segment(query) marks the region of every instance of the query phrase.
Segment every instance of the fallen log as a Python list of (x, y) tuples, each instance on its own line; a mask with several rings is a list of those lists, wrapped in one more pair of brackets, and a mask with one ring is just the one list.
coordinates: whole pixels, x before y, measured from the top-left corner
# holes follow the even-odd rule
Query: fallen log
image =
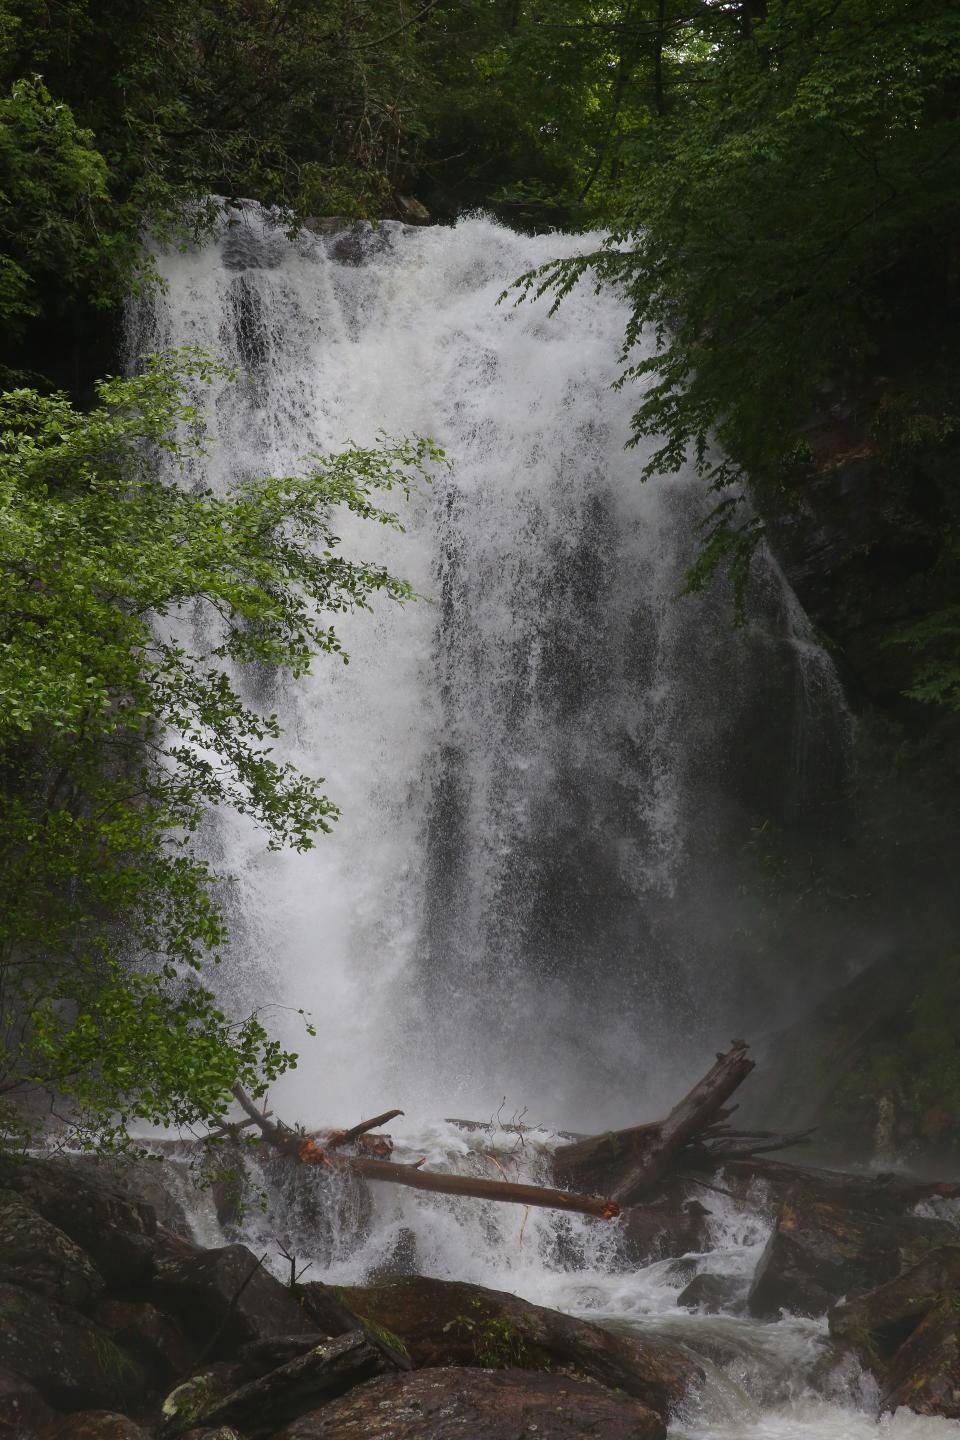
[(556, 1149), (554, 1160), (555, 1174), (565, 1182), (587, 1190), (600, 1188), (620, 1205), (633, 1203), (657, 1184), (688, 1145), (710, 1127), (729, 1117), (733, 1110), (724, 1109), (725, 1103), (754, 1067), (754, 1062), (747, 1057), (745, 1041), (735, 1041), (728, 1052), (718, 1054), (715, 1064), (662, 1121), (598, 1135)]
[(337, 1148), (353, 1143), (366, 1134), (393, 1119), (403, 1115), (403, 1111), (399, 1109), (392, 1109), (376, 1116), (349, 1129), (336, 1131), (328, 1135), (326, 1142), (327, 1148)]
[[(407, 1165), (388, 1161), (330, 1154), (312, 1135), (270, 1121), (237, 1085), (233, 1092), (241, 1106), (260, 1129), (265, 1141), (302, 1164), (336, 1169), (347, 1169), (373, 1182), (397, 1184), (429, 1192), (558, 1209), (571, 1213), (580, 1213), (608, 1220), (620, 1214), (620, 1206), (612, 1200), (533, 1185), (424, 1171), (420, 1168), (423, 1160)], [(353, 1127), (363, 1133), (367, 1127)]]
[(608, 1199), (580, 1195), (563, 1190), (512, 1182), (486, 1180), (469, 1176), (444, 1174), (378, 1160), (353, 1159), (346, 1162), (350, 1168), (371, 1181), (394, 1183), (434, 1193), (514, 1203), (589, 1215), (606, 1220), (615, 1218), (620, 1212), (619, 1205)]

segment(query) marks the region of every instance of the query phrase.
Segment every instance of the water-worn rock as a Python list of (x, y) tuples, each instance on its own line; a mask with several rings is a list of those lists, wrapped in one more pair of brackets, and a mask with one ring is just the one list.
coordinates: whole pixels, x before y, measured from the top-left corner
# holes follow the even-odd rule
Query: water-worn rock
[(894, 1277), (904, 1265), (912, 1264), (933, 1246), (952, 1242), (956, 1235), (955, 1227), (947, 1222), (908, 1215), (891, 1215), (887, 1206), (869, 1209), (851, 1205), (847, 1196), (811, 1198), (798, 1188), (788, 1192), (756, 1272), (747, 1303), (752, 1315), (769, 1319), (784, 1310), (807, 1316), (823, 1316), (843, 1295), (877, 1286)]
[(960, 1312), (957, 1308), (958, 1295), (946, 1295), (938, 1306), (931, 1310), (897, 1351), (888, 1365), (882, 1403), (883, 1410), (892, 1411), (903, 1405), (918, 1413), (960, 1420)]
[(312, 1323), (311, 1327), (324, 1332), (328, 1337), (347, 1333), (357, 1328), (357, 1317), (341, 1298), (339, 1290), (318, 1281), (298, 1285), (296, 1292), (306, 1317)]
[(25, 1162), (10, 1167), (4, 1183), (21, 1195), (41, 1216), (62, 1231), (90, 1256), (109, 1288), (128, 1295), (148, 1281), (153, 1271), (154, 1238), (158, 1232), (154, 1209), (122, 1189), (108, 1163), (99, 1169), (96, 1161), (60, 1160)]
[(65, 1418), (55, 1430), (51, 1440), (149, 1440), (147, 1432), (128, 1417), (119, 1413), (100, 1411), (77, 1412)]
[(315, 1330), (294, 1294), (265, 1269), (260, 1261), (248, 1248), (240, 1244), (163, 1259), (158, 1267), (150, 1295), (157, 1305), (175, 1315), (189, 1332), (204, 1340), (210, 1356), (226, 1358), (245, 1342)]
[(709, 1213), (703, 1205), (694, 1200), (668, 1206), (632, 1206), (625, 1209), (619, 1222), (619, 1247), (627, 1263), (633, 1266), (655, 1259), (675, 1258), (691, 1253), (700, 1253), (707, 1249), (707, 1228)]
[(365, 1321), (381, 1326), (405, 1343), (414, 1366), (478, 1366), (486, 1368), (555, 1368), (562, 1366), (622, 1390), (665, 1417), (679, 1402), (690, 1384), (702, 1375), (694, 1361), (671, 1343), (624, 1335), (523, 1300), (516, 1296), (478, 1286), (423, 1277), (407, 1277), (371, 1287), (342, 1289), (343, 1300)]
[(302, 1416), (280, 1433), (276, 1440), (482, 1440), (519, 1440), (542, 1435), (543, 1440), (665, 1440), (666, 1429), (660, 1416), (631, 1397), (613, 1394), (592, 1380), (512, 1369), (495, 1372), (475, 1369), (451, 1368), (425, 1370), (375, 1379), (320, 1410)]
[(22, 1376), (0, 1365), (0, 1440), (40, 1440), (48, 1434), (56, 1418), (55, 1412), (50, 1408), (33, 1385)]
[(161, 1440), (172, 1440), (199, 1426), (207, 1412), (220, 1400), (235, 1390), (243, 1378), (240, 1366), (222, 1361), (214, 1363), (184, 1381), (168, 1394), (162, 1403), (157, 1433)]
[[(239, 1356), (246, 1379), (255, 1379), (304, 1354), (331, 1338), (328, 1334), (314, 1331), (302, 1334), (274, 1337), (259, 1341), (250, 1342), (240, 1347)], [(354, 1316), (354, 1329), (359, 1328), (359, 1323)]]
[(960, 1320), (960, 1245), (937, 1248), (888, 1283), (835, 1307), (829, 1318), (831, 1336), (851, 1346), (863, 1364), (873, 1370), (881, 1384), (885, 1409), (906, 1405), (923, 1413), (960, 1418), (960, 1346), (957, 1339)]
[(38, 1214), (21, 1196), (10, 1190), (0, 1190), (0, 1281), (26, 1287), (59, 1302), (81, 1308), (95, 1299), (104, 1290), (104, 1281), (87, 1254), (61, 1230)]
[(733, 1308), (739, 1300), (742, 1304), (744, 1283), (734, 1276), (724, 1276), (705, 1272), (696, 1275), (677, 1297), (677, 1305), (689, 1309), (699, 1309), (711, 1314)]
[(117, 1341), (139, 1357), (157, 1383), (162, 1386), (178, 1375), (187, 1373), (195, 1361), (197, 1347), (190, 1344), (177, 1325), (148, 1302), (105, 1298), (99, 1301), (92, 1311), (93, 1319)]
[(369, 1379), (402, 1368), (409, 1368), (409, 1360), (374, 1340), (360, 1329), (350, 1334), (328, 1340), (258, 1379), (245, 1384), (203, 1413), (202, 1420), (212, 1425), (235, 1425), (253, 1440), (273, 1434), (283, 1425), (306, 1412), (315, 1409)]
[(30, 1381), (50, 1404), (63, 1409), (102, 1407), (124, 1410), (142, 1400), (150, 1384), (137, 1359), (89, 1318), (27, 1290), (0, 1283), (0, 1363)]

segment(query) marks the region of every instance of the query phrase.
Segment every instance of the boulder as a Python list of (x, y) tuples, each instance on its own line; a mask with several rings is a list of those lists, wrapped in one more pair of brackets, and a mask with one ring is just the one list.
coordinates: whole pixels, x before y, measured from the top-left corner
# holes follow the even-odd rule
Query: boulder
[(814, 1197), (798, 1186), (786, 1194), (771, 1236), (758, 1265), (748, 1299), (749, 1312), (760, 1318), (774, 1318), (783, 1311), (813, 1317), (824, 1315), (840, 1297), (884, 1283), (935, 1245), (948, 1244), (956, 1238), (956, 1227), (945, 1221), (891, 1213), (885, 1202), (869, 1207), (851, 1204), (848, 1194)]
[(260, 1260), (247, 1247), (237, 1244), (217, 1249), (167, 1257), (159, 1262), (150, 1295), (157, 1306), (175, 1315), (189, 1333), (204, 1342), (206, 1353), (216, 1358), (227, 1358), (246, 1342), (316, 1330), (316, 1325), (309, 1321), (295, 1294), (266, 1270)]
[(864, 1365), (874, 1371), (881, 1385), (884, 1409), (895, 1409), (902, 1404), (920, 1412), (960, 1419), (960, 1345), (957, 1338), (960, 1321), (960, 1245), (937, 1248), (888, 1283), (834, 1307), (829, 1320), (831, 1336), (849, 1345)]
[(51, 1433), (56, 1416), (33, 1385), (22, 1376), (0, 1365), (0, 1440), (39, 1440)]
[[(290, 1336), (281, 1336), (250, 1342), (240, 1348), (239, 1357), (246, 1379), (255, 1379), (303, 1355), (331, 1338), (328, 1334), (314, 1331)], [(354, 1330), (360, 1324), (354, 1319)]]
[(158, 1228), (153, 1208), (123, 1189), (116, 1179), (116, 1167), (104, 1162), (58, 1159), (15, 1164), (9, 1168), (5, 1183), (29, 1203), (36, 1212), (63, 1232), (90, 1256), (110, 1289), (128, 1295), (150, 1281), (153, 1269), (154, 1239)]
[(358, 1329), (349, 1334), (324, 1342), (269, 1373), (240, 1387), (207, 1410), (201, 1417), (206, 1424), (236, 1426), (254, 1440), (272, 1435), (283, 1425), (306, 1412), (311, 1411), (371, 1378), (409, 1366), (408, 1358)]
[(97, 1298), (104, 1288), (104, 1281), (87, 1254), (60, 1229), (39, 1215), (21, 1196), (10, 1190), (0, 1190), (0, 1281), (28, 1288), (55, 1301), (81, 1308)]
[(302, 1416), (280, 1432), (277, 1440), (420, 1440), (512, 1440), (537, 1435), (556, 1440), (664, 1440), (666, 1432), (662, 1417), (634, 1399), (609, 1392), (595, 1381), (514, 1369), (498, 1371), (451, 1368), (385, 1376), (363, 1385), (324, 1408)]
[(525, 1369), (547, 1369), (562, 1366), (627, 1393), (664, 1417), (679, 1404), (689, 1385), (703, 1374), (687, 1354), (669, 1342), (622, 1334), (528, 1302), (509, 1294), (469, 1284), (410, 1276), (371, 1287), (342, 1289), (342, 1297), (364, 1322), (380, 1326), (403, 1342), (415, 1367), (444, 1366)]
[(957, 1307), (960, 1296), (955, 1293), (944, 1296), (941, 1303), (931, 1310), (897, 1351), (888, 1365), (882, 1401), (882, 1410), (891, 1412), (903, 1405), (920, 1414), (960, 1420), (960, 1312)]
[(618, 1243), (623, 1259), (631, 1267), (655, 1260), (681, 1257), (690, 1253), (703, 1253), (708, 1247), (707, 1230), (709, 1211), (697, 1200), (689, 1200), (671, 1206), (631, 1206), (624, 1210), (619, 1222)]
[(51, 1440), (149, 1440), (147, 1432), (126, 1416), (118, 1413), (100, 1410), (94, 1411), (77, 1412), (65, 1418), (54, 1431)]
[(187, 1374), (197, 1359), (197, 1347), (189, 1342), (174, 1321), (148, 1302), (105, 1298), (99, 1301), (92, 1313), (95, 1322), (114, 1339), (139, 1358), (157, 1384), (162, 1386), (178, 1375)]
[(224, 1362), (216, 1362), (186, 1380), (169, 1393), (163, 1401), (156, 1431), (161, 1440), (171, 1440), (201, 1426), (204, 1415), (223, 1398), (234, 1391), (243, 1378), (240, 1366)]
[(311, 1323), (311, 1328), (324, 1332), (328, 1337), (346, 1333), (357, 1328), (357, 1317), (342, 1299), (340, 1290), (317, 1281), (298, 1285), (296, 1292), (305, 1315)]
[(677, 1298), (677, 1305), (684, 1308), (703, 1311), (710, 1314), (738, 1308), (738, 1302), (742, 1303), (745, 1287), (744, 1282), (733, 1276), (725, 1276), (704, 1272), (694, 1277)]
[(63, 1409), (95, 1408), (124, 1409), (137, 1404), (149, 1390), (149, 1380), (138, 1360), (91, 1320), (67, 1307), (58, 1305), (33, 1292), (6, 1284), (0, 1284), (0, 1366), (6, 1366), (37, 1387), (46, 1402)]

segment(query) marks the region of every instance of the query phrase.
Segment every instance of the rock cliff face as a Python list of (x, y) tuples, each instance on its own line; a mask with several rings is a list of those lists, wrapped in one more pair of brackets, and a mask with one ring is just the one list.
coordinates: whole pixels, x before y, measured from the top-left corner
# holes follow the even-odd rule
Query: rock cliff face
[[(764, 501), (770, 542), (804, 608), (837, 662), (857, 722), (850, 778), (836, 813), (836, 833), (812, 836), (812, 843), (829, 856), (821, 883), (837, 927), (847, 934), (848, 965), (837, 972), (843, 985), (773, 1048), (785, 1057), (777, 1116), (794, 1108), (787, 1082), (816, 1096), (816, 1113), (803, 1118), (821, 1122), (826, 1147), (862, 1156), (951, 1155), (960, 1163), (956, 1137), (960, 1112), (960, 1033), (954, 1020), (960, 973), (960, 897), (956, 885), (956, 816), (960, 802), (960, 713), (949, 703), (926, 703), (907, 694), (933, 669), (955, 667), (955, 620), (960, 574), (960, 502), (955, 481), (960, 461), (960, 436), (949, 392), (959, 374), (954, 317), (928, 297), (909, 296), (893, 340), (829, 397), (801, 438), (806, 460), (790, 504)], [(797, 1082), (806, 1055), (810, 1087)]]

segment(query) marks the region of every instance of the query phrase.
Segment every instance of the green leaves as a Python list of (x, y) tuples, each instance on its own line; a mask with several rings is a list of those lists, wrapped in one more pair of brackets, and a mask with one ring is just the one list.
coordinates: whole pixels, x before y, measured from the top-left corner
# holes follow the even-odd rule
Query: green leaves
[[(160, 466), (164, 455), (183, 466), (204, 447), (201, 412), (184, 391), (232, 377), (204, 355), (189, 350), (148, 358), (142, 376), (103, 381), (95, 409), (81, 413), (64, 397), (23, 389), (0, 396), (0, 978), (20, 1038), (9, 1042), (0, 1075), (0, 1093), (31, 1082), (67, 1094), (95, 1131), (136, 1117), (177, 1121), (218, 1114), (234, 1080), (261, 1083), (289, 1063), (254, 1018), (235, 1026), (214, 1010), (211, 994), (190, 975), (221, 955), (228, 937), (214, 896), (220, 883), (192, 842), (209, 807), (228, 806), (254, 819), (270, 847), (309, 848), (338, 815), (316, 779), (299, 773), (271, 753), (280, 731), (276, 715), (260, 713), (241, 696), (233, 679), (238, 667), (257, 663), (300, 676), (319, 653), (344, 656), (330, 616), (371, 605), (376, 595), (403, 604), (413, 591), (382, 568), (342, 555), (333, 527), (339, 506), (375, 522), (399, 527), (398, 513), (380, 502), (385, 491), (405, 498), (443, 456), (428, 440), (384, 440), (377, 449), (308, 456), (297, 474), (243, 481), (225, 496), (169, 484)], [(197, 646), (179, 638), (178, 618), (205, 614), (192, 633), (210, 638)]]

